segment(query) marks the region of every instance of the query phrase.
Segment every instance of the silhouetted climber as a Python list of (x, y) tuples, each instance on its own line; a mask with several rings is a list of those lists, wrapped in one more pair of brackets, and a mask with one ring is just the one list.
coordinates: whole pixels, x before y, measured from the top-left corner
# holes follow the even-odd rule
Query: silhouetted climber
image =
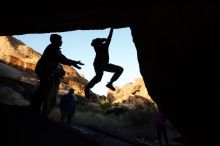
[(71, 124), (71, 120), (75, 113), (76, 104), (77, 98), (73, 95), (74, 93), (74, 89), (72, 88), (70, 88), (68, 93), (64, 95), (61, 96), (59, 105), (61, 113), (61, 117), (60, 121), (63, 123), (65, 123), (66, 118), (68, 120), (66, 121), (67, 125), (70, 125)]
[(61, 53), (62, 38), (60, 35), (56, 34), (51, 34), (50, 38), (51, 44), (48, 45), (44, 51), (43, 54), (37, 63), (35, 70), (35, 72), (38, 76), (40, 80), (40, 84), (32, 100), (31, 105), (32, 110), (39, 113), (41, 112), (42, 103), (43, 107), (42, 114), (49, 114), (51, 107), (48, 110), (48, 101), (55, 100), (54, 98), (56, 98), (59, 86), (60, 80), (65, 73), (65, 72), (60, 64), (60, 63), (63, 64), (71, 66), (71, 65), (79, 69), (81, 69), (81, 67), (77, 65), (85, 65), (79, 61), (75, 61), (67, 58)]
[(162, 139), (161, 134), (162, 132), (165, 139), (166, 146), (170, 145), (168, 143), (168, 139), (167, 137), (165, 124), (167, 120), (167, 119), (163, 113), (158, 109), (155, 111), (155, 118), (157, 133), (157, 138), (159, 142), (160, 146), (162, 146)]
[(85, 89), (85, 95), (88, 99), (89, 97), (89, 92), (92, 87), (96, 84), (101, 81), (103, 74), (104, 71), (110, 72), (114, 72), (114, 74), (111, 79), (106, 86), (107, 87), (112, 90), (114, 91), (115, 89), (112, 84), (115, 81), (119, 78), (123, 71), (123, 68), (119, 66), (112, 64), (109, 63), (109, 53), (108, 51), (112, 36), (113, 32), (113, 28), (111, 28), (110, 31), (109, 36), (106, 38), (97, 38), (92, 41), (91, 46), (93, 46), (96, 53), (96, 56), (93, 65), (94, 65), (94, 69), (96, 74), (93, 78), (87, 85)]

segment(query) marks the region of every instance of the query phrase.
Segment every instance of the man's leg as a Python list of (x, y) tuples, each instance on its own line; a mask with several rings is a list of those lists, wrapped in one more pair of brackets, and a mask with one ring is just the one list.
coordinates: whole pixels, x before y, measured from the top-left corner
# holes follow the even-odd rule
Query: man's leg
[(47, 82), (47, 86), (45, 88), (43, 93), (44, 95), (43, 105), (41, 114), (46, 117), (50, 116), (49, 115), (48, 108), (49, 104), (49, 100), (52, 96), (54, 91), (52, 89), (54, 81), (54, 79), (52, 78), (48, 78)]
[(41, 105), (41, 104), (43, 100), (41, 93), (42, 88), (41, 85), (42, 87), (41, 82), (40, 84), (37, 88), (31, 100), (31, 104), (30, 108), (31, 106), (31, 111), (32, 111), (36, 113), (40, 113)]
[(167, 133), (166, 132), (166, 128), (164, 124), (161, 129), (163, 133), (165, 139), (166, 145), (167, 146), (169, 145), (168, 140)]
[(156, 126), (157, 130), (157, 138), (159, 142), (159, 145), (162, 146), (161, 135), (161, 126), (158, 125)]
[(71, 126), (72, 116), (73, 114), (71, 112), (67, 112), (67, 125), (70, 126)]
[(42, 78), (41, 80), (40, 78), (40, 84), (35, 93), (33, 99), (32, 97), (31, 105), (32, 111), (37, 112), (35, 113), (40, 113), (42, 105), (44, 101), (47, 96), (48, 92), (47, 90), (49, 85), (49, 80), (47, 79)]
[(106, 86), (112, 90), (115, 91), (115, 89), (112, 84), (113, 84), (113, 82), (117, 80), (119, 78), (123, 71), (123, 68), (119, 66), (113, 64), (110, 64), (106, 65), (103, 69), (104, 71), (113, 72), (114, 72), (114, 74), (111, 79), (110, 81)]
[(43, 107), (44, 107), (42, 111), (42, 115), (43, 113), (46, 117), (49, 116), (49, 115), (54, 107), (55, 107), (56, 101), (57, 96), (59, 88), (60, 80), (59, 78), (53, 78), (55, 79), (51, 80), (50, 88), (48, 90), (48, 95), (44, 103)]
[(90, 82), (89, 82), (85, 88), (85, 95), (88, 99), (90, 97), (89, 94), (91, 88), (96, 84), (101, 81), (103, 75), (103, 71), (101, 70), (99, 71), (97, 71), (96, 74)]
[(61, 111), (61, 115), (60, 120), (61, 123), (65, 123), (66, 112), (65, 111)]

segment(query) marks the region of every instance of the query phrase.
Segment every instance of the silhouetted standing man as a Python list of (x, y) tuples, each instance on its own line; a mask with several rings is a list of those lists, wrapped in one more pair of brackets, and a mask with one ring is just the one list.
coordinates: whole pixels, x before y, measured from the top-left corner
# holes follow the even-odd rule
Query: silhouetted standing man
[(71, 124), (72, 117), (74, 116), (75, 112), (77, 99), (74, 95), (74, 89), (72, 88), (70, 88), (68, 93), (64, 95), (61, 96), (59, 105), (61, 113), (61, 120), (60, 118), (61, 123), (65, 123), (66, 118), (67, 120), (66, 122), (69, 127)]
[(85, 89), (85, 94), (88, 99), (89, 97), (89, 90), (96, 84), (101, 81), (103, 74), (104, 71), (113, 72), (114, 72), (114, 74), (111, 79), (106, 86), (107, 87), (114, 91), (115, 91), (115, 89), (112, 84), (115, 81), (119, 78), (123, 71), (123, 68), (119, 66), (112, 64), (109, 63), (109, 51), (108, 53), (109, 48), (109, 44), (110, 44), (113, 32), (113, 28), (111, 28), (110, 31), (109, 36), (106, 38), (97, 38), (92, 41), (91, 46), (93, 46), (96, 53), (96, 56), (93, 65), (94, 65), (94, 69), (96, 74), (93, 78), (88, 84)]
[[(81, 69), (81, 67), (77, 65), (85, 65), (79, 61), (75, 61), (67, 58), (61, 53), (62, 38), (60, 35), (56, 34), (51, 34), (50, 38), (51, 44), (48, 45), (43, 53), (43, 54), (37, 63), (35, 70), (35, 72), (38, 76), (40, 80), (40, 84), (35, 95), (32, 100), (31, 106), (33, 110), (39, 113), (40, 113), (42, 104), (44, 105), (42, 106), (47, 106), (47, 103), (50, 93), (51, 88), (55, 85), (53, 85), (55, 79), (57, 83), (57, 77), (55, 77), (54, 73), (57, 72), (57, 68), (58, 70), (60, 64), (59, 63), (71, 66), (71, 65), (79, 69)], [(58, 92), (56, 91), (51, 91), (54, 92)], [(47, 107), (43, 108), (47, 109)], [(59, 81), (58, 84), (59, 86)]]
[(166, 145), (166, 146), (170, 145), (168, 143), (168, 138), (166, 132), (166, 128), (165, 124), (167, 120), (167, 119), (163, 113), (158, 109), (155, 111), (155, 119), (157, 131), (157, 138), (159, 142), (160, 146), (162, 146), (162, 140), (161, 133), (162, 133), (165, 139)]

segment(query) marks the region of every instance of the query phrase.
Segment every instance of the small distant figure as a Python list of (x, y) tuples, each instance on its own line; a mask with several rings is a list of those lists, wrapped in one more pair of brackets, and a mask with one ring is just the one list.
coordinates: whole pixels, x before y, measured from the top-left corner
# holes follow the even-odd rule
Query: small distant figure
[(106, 86), (107, 87), (112, 90), (115, 91), (115, 89), (113, 85), (113, 82), (117, 80), (119, 78), (123, 71), (123, 68), (119, 66), (112, 64), (109, 63), (109, 44), (110, 44), (113, 32), (113, 27), (112, 29), (111, 27), (110, 32), (107, 38), (97, 38), (92, 41), (91, 46), (93, 46), (96, 53), (96, 56), (93, 65), (94, 65), (94, 69), (96, 74), (93, 78), (87, 85), (85, 89), (85, 95), (88, 99), (89, 97), (89, 92), (92, 87), (96, 84), (101, 81), (104, 71), (111, 72), (115, 73), (114, 74), (111, 79)]
[(155, 119), (157, 131), (157, 138), (159, 142), (160, 146), (162, 146), (162, 140), (161, 133), (162, 133), (165, 139), (166, 146), (170, 145), (168, 144), (168, 140), (166, 132), (166, 128), (165, 124), (167, 121), (167, 119), (165, 115), (158, 109), (155, 111)]
[(45, 116), (48, 116), (50, 112), (55, 104), (60, 82), (60, 80), (65, 74), (65, 72), (62, 67), (61, 64), (63, 64), (76, 67), (77, 69), (81, 69), (82, 68), (78, 65), (85, 65), (79, 61), (75, 61), (67, 58), (61, 53), (62, 38), (60, 35), (56, 34), (51, 34), (50, 39), (51, 44), (48, 45), (44, 51), (35, 68), (35, 72), (38, 76), (40, 80), (40, 83), (36, 92), (32, 99), (31, 105), (31, 109), (36, 113), (40, 113)]
[(75, 111), (77, 99), (73, 94), (74, 94), (74, 89), (72, 88), (70, 88), (68, 93), (64, 95), (61, 96), (59, 105), (61, 113), (60, 123), (61, 121), (61, 123), (65, 123), (66, 118), (67, 119), (66, 124), (69, 125), (71, 124), (71, 120), (75, 113)]

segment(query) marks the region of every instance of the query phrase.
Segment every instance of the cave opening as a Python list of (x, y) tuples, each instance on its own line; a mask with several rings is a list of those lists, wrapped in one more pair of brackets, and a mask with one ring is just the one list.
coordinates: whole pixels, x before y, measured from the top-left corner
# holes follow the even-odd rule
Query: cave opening
[[(148, 119), (151, 115), (150, 112), (146, 114), (145, 113), (147, 109), (146, 107), (154, 104), (148, 94), (140, 73), (136, 49), (131, 34), (130, 28), (126, 27), (127, 28), (115, 29), (112, 38), (109, 49), (110, 63), (122, 66), (124, 71), (120, 78), (113, 84), (117, 87), (116, 96), (121, 95), (122, 99), (113, 97), (114, 92), (109, 92), (105, 85), (111, 77), (113, 73), (104, 73), (103, 77), (100, 83), (97, 84), (92, 91), (97, 94), (103, 96), (103, 95), (111, 98), (111, 105), (107, 102), (101, 99), (99, 108), (94, 110), (94, 108), (89, 105), (85, 106), (85, 104), (77, 106), (78, 110), (75, 116), (75, 121), (79, 124), (96, 126), (100, 128), (105, 128), (108, 124), (110, 129), (124, 133), (128, 133), (132, 136), (140, 139), (146, 137), (146, 135), (151, 138), (156, 136), (150, 133), (153, 131), (153, 121)], [(61, 47), (62, 49), (62, 53), (68, 58), (75, 60), (81, 60), (81, 62), (85, 63), (81, 70), (77, 70), (78, 74), (88, 80), (91, 80), (95, 73), (93, 67), (93, 62), (95, 55), (94, 49), (91, 46), (91, 41), (95, 38), (100, 37), (102, 38), (107, 36), (109, 32), (109, 28), (102, 30), (80, 30), (56, 33), (62, 36), (63, 43)], [(31, 48), (41, 54), (50, 42), (49, 38), (52, 33), (46, 33), (42, 34), (27, 34), (12, 36), (16, 39), (10, 37), (7, 38), (11, 45), (15, 47), (15, 49), (25, 52), (25, 48)], [(60, 116), (60, 112), (58, 107), (55, 107), (50, 116), (51, 119), (59, 120)], [(138, 110), (127, 112), (127, 108), (133, 108), (125, 106), (136, 105)], [(23, 57), (28, 56), (32, 59), (30, 54), (22, 54)], [(109, 107), (118, 107), (113, 110), (108, 110)], [(126, 130), (129, 126), (131, 130)], [(131, 125), (136, 131), (132, 130)], [(35, 64), (38, 59), (35, 58)], [(21, 47), (27, 45), (28, 46), (23, 48)], [(98, 111), (97, 114), (92, 113)], [(143, 126), (145, 127), (143, 131)]]
[[(100, 95), (110, 96), (112, 105), (103, 100), (100, 100), (100, 106), (97, 115), (93, 113), (98, 111), (89, 105), (85, 106), (85, 104), (77, 107), (78, 111), (75, 116), (75, 122), (85, 125), (91, 125), (103, 129), (107, 127), (114, 130), (122, 133), (128, 136), (134, 137), (140, 140), (143, 139), (155, 139), (156, 135), (155, 134), (154, 123), (151, 111), (154, 107), (151, 110), (151, 104), (153, 107), (155, 103), (150, 98), (144, 85), (143, 80), (135, 80), (142, 83), (135, 86), (132, 82), (134, 82), (135, 78), (141, 78), (136, 51), (129, 28), (124, 28), (120, 29), (115, 29), (109, 50), (110, 58), (110, 62), (121, 66), (124, 68), (124, 72), (117, 82), (114, 84), (119, 87), (125, 86), (127, 88), (133, 88), (129, 91), (120, 89), (116, 91), (119, 93), (115, 96), (128, 96), (124, 100), (124, 97), (116, 102), (113, 96), (113, 92), (107, 93), (105, 85), (112, 75), (111, 73), (105, 73), (101, 82), (94, 87), (93, 92)], [(85, 65), (81, 70), (77, 70), (79, 74), (89, 80), (94, 76), (93, 61), (95, 53), (90, 44), (91, 44), (92, 39), (99, 37), (105, 37), (108, 35), (109, 29), (105, 29), (103, 30), (93, 30), (83, 31), (79, 30), (70, 32), (66, 32), (56, 33), (61, 35), (63, 40), (62, 49), (62, 53), (68, 58), (76, 60), (81, 60)], [(15, 36), (18, 39), (22, 41), (30, 47), (42, 54), (45, 48), (49, 43), (49, 37), (51, 33), (47, 33), (45, 34), (30, 34)], [(52, 119), (58, 120), (60, 115), (58, 108), (55, 108), (49, 117)], [(127, 103), (136, 105), (138, 109), (127, 113), (126, 105)], [(112, 110), (106, 109), (112, 106), (117, 107)], [(147, 100), (143, 100), (142, 96), (146, 95)], [(169, 124), (169, 128), (173, 130), (172, 124)], [(124, 95), (127, 91), (129, 94)], [(144, 87), (146, 91), (142, 91)]]
[[(78, 30), (74, 31), (62, 32), (56, 33), (62, 36), (63, 43), (61, 47), (62, 49), (62, 53), (68, 58), (75, 60), (80, 60), (85, 64), (81, 70), (77, 70), (77, 72), (88, 80), (88, 81), (92, 79), (95, 73), (93, 66), (93, 62), (95, 57), (95, 52), (91, 45), (92, 40), (96, 38), (102, 38), (107, 37), (109, 32), (109, 28), (102, 30)], [(115, 29), (113, 35), (112, 40), (110, 44), (109, 51), (110, 63), (124, 67), (124, 72), (120, 77), (115, 83), (116, 86), (121, 87), (129, 82), (133, 82), (137, 78), (142, 78), (140, 72), (136, 49), (132, 39), (130, 27), (126, 27), (128, 28)], [(49, 43), (49, 37), (51, 33), (47, 33), (43, 34), (30, 34), (20, 35), (14, 36), (19, 39), (32, 48), (41, 54), (42, 54), (44, 50)], [(113, 73), (108, 72), (104, 72), (104, 74), (101, 81), (95, 85), (92, 91), (98, 94), (103, 95), (107, 95), (108, 90), (105, 85), (110, 79)]]

